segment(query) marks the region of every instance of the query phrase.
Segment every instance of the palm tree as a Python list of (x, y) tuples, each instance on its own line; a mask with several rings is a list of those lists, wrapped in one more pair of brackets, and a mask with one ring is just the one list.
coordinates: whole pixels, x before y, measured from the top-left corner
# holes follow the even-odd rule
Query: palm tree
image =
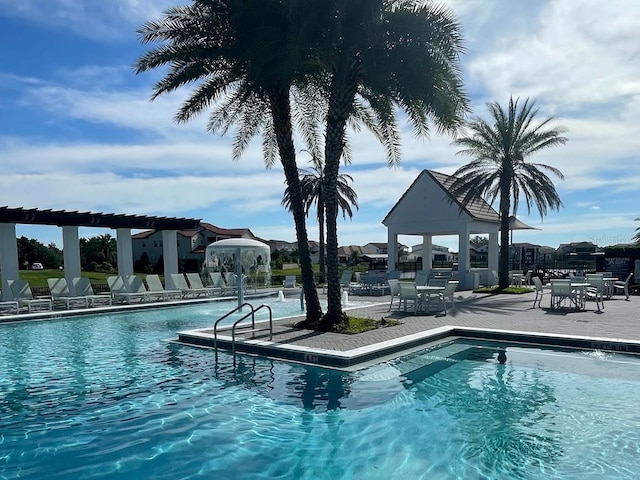
[(325, 136), (325, 198), (327, 221), (327, 251), (328, 307), (321, 328), (329, 328), (348, 319), (342, 311), (339, 277), (337, 222), (338, 206), (338, 180), (340, 162), (345, 146), (346, 127), (349, 122), (358, 121), (370, 128), (386, 149), (388, 164), (397, 165), (400, 159), (400, 134), (396, 119), (396, 111), (404, 111), (415, 135), (427, 135), (432, 121), (439, 132), (455, 132), (468, 108), (468, 101), (462, 89), (461, 73), (459, 57), (463, 50), (458, 24), (449, 10), (427, 3), (410, 0), (326, 0), (318, 3), (328, 16), (323, 19), (318, 15), (318, 22), (328, 22), (318, 56), (329, 76), (328, 82), (319, 85), (328, 99)]
[[(317, 216), (319, 228), (319, 255), (320, 283), (324, 283), (325, 279), (325, 217), (324, 184), (325, 181), (323, 169), (323, 162), (314, 157), (313, 166), (309, 169), (300, 169), (300, 177), (302, 197), (307, 216), (312, 206), (316, 205)], [(343, 214), (343, 219), (347, 217), (352, 218), (353, 214), (352, 205), (358, 210), (357, 194), (349, 184), (353, 179), (349, 174), (340, 174), (337, 182), (339, 207)], [(285, 191), (282, 203), (287, 209), (290, 209), (290, 200), (289, 187)]]
[(491, 204), (499, 198), (500, 232), (499, 288), (508, 288), (509, 250), (509, 216), (511, 211), (516, 214), (522, 193), (529, 213), (534, 204), (542, 218), (549, 209), (557, 210), (563, 205), (551, 179), (546, 175), (545, 171), (564, 179), (563, 174), (556, 168), (543, 164), (527, 162), (527, 158), (543, 149), (566, 143), (567, 139), (561, 135), (566, 130), (562, 127), (552, 127), (553, 117), (536, 123), (537, 107), (528, 99), (521, 105), (511, 97), (506, 111), (496, 102), (487, 104), (491, 117), (491, 124), (478, 116), (468, 123), (469, 134), (455, 140), (454, 145), (465, 147), (456, 154), (473, 156), (471, 162), (459, 168), (454, 174), (456, 178), (451, 187), (452, 195), (462, 197), (463, 205), (478, 197), (484, 198)]
[[(193, 0), (192, 5), (169, 8), (159, 20), (146, 23), (138, 31), (141, 43), (161, 43), (138, 59), (134, 66), (136, 74), (169, 65), (168, 73), (154, 86), (152, 99), (194, 83), (194, 90), (180, 108), (174, 119), (179, 123), (186, 122), (211, 107), (207, 130), (224, 134), (234, 126), (233, 160), (239, 159), (252, 137), (261, 135), (266, 167), (272, 166), (279, 155), (290, 193), (291, 205), (297, 236), (308, 322), (316, 321), (323, 316), (314, 282), (305, 221), (305, 211), (301, 193), (293, 139), (294, 123), (311, 148), (317, 143), (318, 109), (313, 108), (314, 93), (291, 88), (309, 74), (312, 64), (308, 61), (309, 55), (300, 42), (301, 35), (311, 35), (315, 28), (306, 14), (308, 1), (248, 0), (240, 2), (231, 0)], [(301, 99), (298, 109), (291, 107), (291, 97)]]
[[(636, 230), (636, 233), (632, 240), (634, 240), (636, 244), (640, 245), (640, 228), (639, 226)], [(633, 221), (640, 221), (640, 218), (637, 218)]]

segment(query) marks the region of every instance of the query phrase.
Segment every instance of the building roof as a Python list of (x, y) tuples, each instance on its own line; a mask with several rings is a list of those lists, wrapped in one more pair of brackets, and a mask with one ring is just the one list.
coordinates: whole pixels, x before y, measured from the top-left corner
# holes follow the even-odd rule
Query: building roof
[(426, 171), (436, 182), (440, 184), (445, 192), (465, 211), (474, 219), (483, 220), (493, 222), (499, 222), (500, 220), (499, 214), (481, 197), (477, 197), (471, 200), (467, 205), (463, 206), (463, 195), (453, 196), (449, 189), (457, 178), (438, 172), (427, 170)]
[[(221, 228), (206, 222), (200, 221), (198, 227), (178, 230), (177, 233), (185, 237), (189, 238), (205, 230), (209, 231), (219, 236), (225, 236), (234, 238), (241, 237), (248, 234), (253, 238), (255, 238), (250, 229), (246, 228), (230, 229)], [(138, 239), (143, 239), (148, 237), (155, 233), (156, 230), (148, 230), (134, 235), (131, 238)]]
[(80, 226), (84, 227), (146, 229), (163, 230), (177, 230), (197, 228), (200, 223), (200, 219), (187, 218), (116, 214), (110, 213), (68, 211), (64, 210), (11, 208), (3, 205), (0, 209), (0, 223), (7, 223), (64, 226)]

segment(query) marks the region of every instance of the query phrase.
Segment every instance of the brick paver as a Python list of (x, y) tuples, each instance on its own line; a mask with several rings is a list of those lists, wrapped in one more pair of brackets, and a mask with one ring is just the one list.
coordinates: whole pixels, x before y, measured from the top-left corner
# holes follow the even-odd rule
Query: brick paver
[(415, 314), (396, 310), (396, 304), (389, 313), (389, 297), (361, 297), (356, 299), (382, 302), (374, 306), (349, 310), (350, 315), (377, 318), (387, 318), (399, 320), (402, 324), (356, 335), (347, 335), (292, 329), (293, 320), (278, 322), (273, 341), (317, 349), (344, 351), (406, 336), (444, 326), (458, 326), (553, 334), (586, 336), (618, 340), (622, 339), (640, 341), (640, 296), (631, 296), (628, 302), (621, 295), (604, 301), (604, 309), (598, 313), (594, 302), (587, 302), (586, 311), (550, 310), (548, 292), (544, 295), (541, 308), (533, 308), (534, 293), (518, 295), (497, 295), (475, 294), (471, 292), (458, 292), (456, 296), (455, 309), (449, 309), (446, 316), (441, 314)]

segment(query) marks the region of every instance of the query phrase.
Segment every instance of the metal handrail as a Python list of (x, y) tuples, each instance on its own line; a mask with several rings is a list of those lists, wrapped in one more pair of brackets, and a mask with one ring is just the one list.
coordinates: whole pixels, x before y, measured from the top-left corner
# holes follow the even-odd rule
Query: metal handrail
[(255, 330), (255, 313), (263, 308), (267, 308), (269, 312), (269, 329), (270, 335), (269, 339), (272, 340), (273, 323), (272, 320), (272, 311), (269, 305), (264, 304), (255, 309), (254, 310), (252, 306), (252, 312), (239, 319), (233, 324), (232, 329), (232, 352), (235, 362), (235, 342), (236, 344), (235, 335), (235, 328), (239, 323), (250, 315), (252, 316), (251, 325), (252, 330)]
[[(249, 303), (246, 302), (233, 309), (221, 317), (215, 322), (214, 327), (214, 349), (217, 355), (217, 328), (220, 322), (239, 310), (246, 306), (250, 307), (251, 311), (250, 313), (241, 318), (241, 320), (254, 313), (254, 307)], [(234, 326), (235, 328), (235, 323)]]

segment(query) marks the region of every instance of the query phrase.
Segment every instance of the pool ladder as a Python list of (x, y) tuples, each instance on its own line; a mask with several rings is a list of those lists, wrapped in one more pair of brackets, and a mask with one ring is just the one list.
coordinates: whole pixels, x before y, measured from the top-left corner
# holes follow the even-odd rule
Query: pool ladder
[[(273, 340), (273, 321), (272, 310), (270, 306), (265, 304), (255, 308), (249, 303), (243, 303), (218, 319), (214, 325), (214, 348), (217, 360), (217, 341), (218, 327), (221, 321), (227, 318), (231, 315), (237, 312), (242, 311), (244, 307), (248, 307), (250, 311), (235, 321), (231, 327), (232, 345), (232, 351), (235, 362), (236, 344), (236, 334), (246, 334), (251, 333), (253, 338), (255, 338), (255, 333), (262, 331), (269, 331), (269, 340)], [(256, 326), (255, 314), (262, 309), (267, 309), (269, 318), (267, 327)], [(244, 320), (251, 316), (251, 323), (243, 324), (239, 324)]]

